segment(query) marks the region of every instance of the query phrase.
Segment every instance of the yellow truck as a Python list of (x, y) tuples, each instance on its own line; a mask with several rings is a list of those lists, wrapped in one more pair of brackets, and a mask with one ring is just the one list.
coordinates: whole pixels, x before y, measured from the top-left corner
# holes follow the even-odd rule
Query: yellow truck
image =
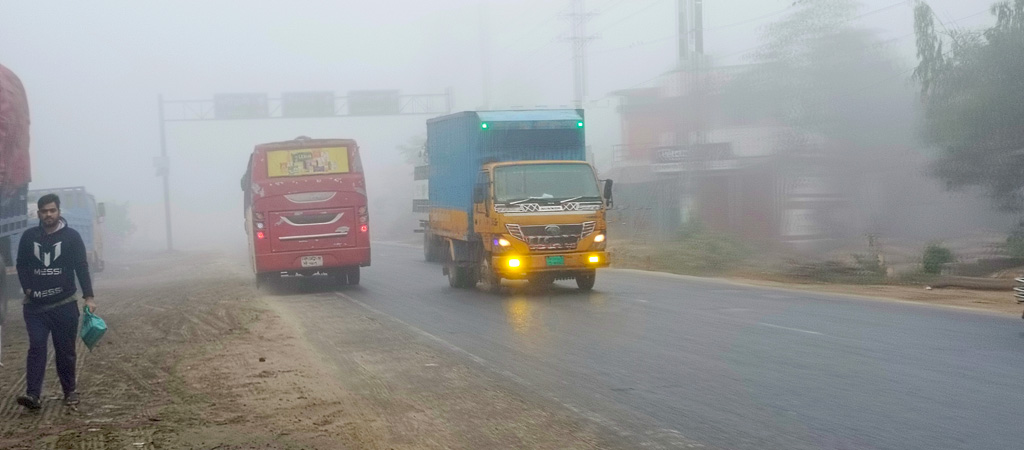
[(593, 289), (597, 269), (609, 266), (605, 210), (612, 205), (612, 180), (599, 181), (593, 168), (586, 160), (583, 110), (516, 110), (512, 111), (474, 111), (455, 113), (427, 121), (427, 218), (424, 225), (424, 254), (428, 261), (443, 262), (443, 271), (453, 288), (470, 288), (482, 281), (489, 290), (498, 290), (502, 279), (524, 279), (539, 285), (572, 279), (582, 291)]

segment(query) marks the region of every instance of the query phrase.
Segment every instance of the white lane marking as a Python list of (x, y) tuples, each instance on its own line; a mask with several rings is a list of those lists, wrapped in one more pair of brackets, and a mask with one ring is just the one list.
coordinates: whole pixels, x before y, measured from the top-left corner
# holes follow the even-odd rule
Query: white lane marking
[(335, 292), (334, 294), (358, 305), (374, 313), (388, 318), (406, 327), (423, 336), (436, 342), (449, 350), (464, 354), (477, 363), (504, 374), (519, 382), (523, 381), (516, 376), (508, 372), (500, 370), (488, 364), (487, 361), (428, 332), (412, 325), (394, 316), (384, 313), (353, 297), (341, 292)]
[[(554, 393), (536, 386), (507, 370), (501, 369), (488, 361), (469, 352), (441, 338), (408, 323), (394, 316), (383, 312), (351, 296), (341, 292), (334, 292), (337, 296), (362, 307), (378, 315), (392, 320), (452, 351), (463, 354), (487, 370), (504, 376), (534, 392), (547, 397), (576, 413), (607, 428), (622, 438), (637, 438), (635, 434), (621, 427), (615, 422), (586, 408), (580, 407), (559, 398)], [(652, 446), (653, 442), (648, 440), (639, 444), (643, 446)]]
[(795, 300), (805, 299), (809, 297), (813, 299), (822, 298), (830, 300), (843, 299), (862, 301), (897, 303), (925, 308), (954, 309), (979, 315), (997, 316), (1008, 317), (1008, 314), (1018, 314), (999, 311), (992, 311), (969, 306), (951, 305), (893, 298), (882, 295), (858, 294), (852, 294), (822, 290), (817, 290), (811, 287), (797, 287), (775, 286), (759, 284), (754, 280), (750, 281), (692, 276), (671, 273), (612, 267), (600, 269), (604, 272), (635, 275), (694, 282), (748, 288), (750, 294), (761, 295), (766, 291), (784, 292), (793, 294)]
[(823, 335), (823, 333), (813, 331), (787, 327), (778, 325), (771, 324), (769, 323), (759, 322), (758, 325), (781, 329), (816, 335)]

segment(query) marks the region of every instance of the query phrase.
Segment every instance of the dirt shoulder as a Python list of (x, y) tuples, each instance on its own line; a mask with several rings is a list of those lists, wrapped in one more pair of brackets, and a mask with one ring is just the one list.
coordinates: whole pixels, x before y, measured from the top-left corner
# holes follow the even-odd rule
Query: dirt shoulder
[(330, 359), (308, 342), (299, 321), (284, 304), (290, 297), (274, 297), (254, 290), (244, 266), (220, 255), (176, 255), (125, 261), (112, 267), (96, 281), (100, 314), (111, 328), (95, 351), (79, 350), (79, 387), (83, 402), (75, 411), (63, 407), (52, 361), (48, 367), (42, 412), (26, 412), (13, 401), (24, 390), (23, 361), (27, 343), (19, 305), (13, 305), (12, 318), (3, 329), (3, 363), (0, 374), (0, 448), (139, 448), (387, 449), (392, 448), (628, 448), (629, 444), (604, 428), (558, 404), (535, 395), (370, 312), (327, 293), (330, 308), (342, 308), (342, 318), (329, 324), (338, 332)]
[(1024, 306), (1016, 302), (1011, 291), (976, 290), (956, 288), (929, 289), (925, 286), (869, 285), (847, 284), (817, 284), (791, 283), (740, 277), (728, 277), (727, 280), (743, 284), (804, 291), (857, 296), (885, 301), (895, 300), (973, 309), (997, 313), (1020, 315)]
[[(291, 449), (388, 448), (631, 448), (630, 442), (614, 431), (614, 424), (601, 424), (530, 390), (382, 316), (327, 290), (275, 296), (256, 291), (243, 264), (219, 254), (180, 254), (130, 259), (111, 264), (96, 280), (100, 313), (111, 329), (94, 352), (79, 348), (79, 387), (83, 402), (75, 411), (63, 407), (52, 362), (48, 365), (42, 412), (26, 412), (13, 401), (24, 389), (24, 356), (28, 346), (19, 305), (11, 305), (11, 319), (3, 329), (3, 364), (0, 373), (0, 448), (22, 449), (39, 448), (239, 448)], [(1020, 314), (1010, 294), (952, 289), (928, 290), (896, 286), (798, 285), (751, 279), (732, 279), (745, 284), (917, 301)], [(677, 439), (667, 445), (683, 447), (693, 444)]]
[[(1024, 305), (1017, 304), (1012, 287), (1012, 277), (999, 279), (979, 279), (975, 284), (1000, 284), (1005, 290), (971, 289), (957, 287), (929, 288), (929, 282), (878, 284), (873, 280), (864, 279), (864, 283), (855, 282), (841, 283), (809, 282), (789, 277), (782, 268), (763, 261), (759, 263), (720, 262), (713, 259), (697, 262), (691, 260), (701, 259), (706, 249), (696, 253), (667, 256), (653, 247), (640, 245), (627, 248), (620, 247), (613, 250), (613, 268), (703, 276), (741, 284), (811, 292), (848, 295), (890, 301), (894, 300), (972, 309), (1004, 314), (1014, 314), (1020, 316)], [(932, 283), (940, 286), (942, 279), (935, 279)]]

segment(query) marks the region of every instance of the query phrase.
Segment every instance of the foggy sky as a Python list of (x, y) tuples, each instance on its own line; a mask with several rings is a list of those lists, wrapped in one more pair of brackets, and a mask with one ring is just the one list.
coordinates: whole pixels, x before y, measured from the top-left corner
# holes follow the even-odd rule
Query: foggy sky
[[(139, 225), (138, 246), (163, 246), (162, 186), (153, 169), (153, 158), (160, 153), (156, 95), (171, 99), (204, 99), (221, 92), (266, 92), (272, 97), (288, 91), (323, 90), (398, 89), (405, 93), (440, 93), (450, 86), (455, 93), (455, 110), (477, 109), (482, 101), (481, 54), (488, 54), (491, 107), (570, 104), (573, 90), (569, 24), (564, 16), (569, 0), (291, 1), (60, 1), (0, 0), (0, 62), (16, 72), (27, 87), (32, 115), (33, 188), (85, 185), (101, 201), (131, 201), (134, 221)], [(176, 244), (181, 248), (242, 244), (240, 176), (253, 144), (299, 136), (353, 138), (360, 142), (374, 211), (409, 210), (411, 194), (389, 183), (409, 177), (395, 147), (424, 132), (427, 115), (388, 118), (348, 118), (169, 124), (168, 133)], [(674, 66), (676, 0), (589, 0), (585, 7), (594, 14), (587, 31), (597, 36), (589, 47), (588, 139), (601, 162), (621, 137), (611, 91), (638, 86)], [(761, 26), (781, 18), (792, 0), (705, 0), (706, 52), (725, 64), (743, 63), (757, 44)], [(886, 39), (907, 68), (913, 67), (912, 4), (886, 0), (866, 0), (859, 20)], [(991, 23), (990, 0), (930, 0), (940, 20), (971, 28)]]

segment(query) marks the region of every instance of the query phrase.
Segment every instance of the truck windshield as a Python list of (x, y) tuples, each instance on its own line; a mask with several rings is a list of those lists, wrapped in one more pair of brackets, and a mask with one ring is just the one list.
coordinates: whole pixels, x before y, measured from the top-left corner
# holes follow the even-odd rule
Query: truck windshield
[(538, 200), (558, 200), (596, 198), (601, 199), (593, 171), (588, 164), (563, 164), (534, 164), (497, 167), (494, 173), (495, 187), (495, 202), (502, 203), (533, 199)]

